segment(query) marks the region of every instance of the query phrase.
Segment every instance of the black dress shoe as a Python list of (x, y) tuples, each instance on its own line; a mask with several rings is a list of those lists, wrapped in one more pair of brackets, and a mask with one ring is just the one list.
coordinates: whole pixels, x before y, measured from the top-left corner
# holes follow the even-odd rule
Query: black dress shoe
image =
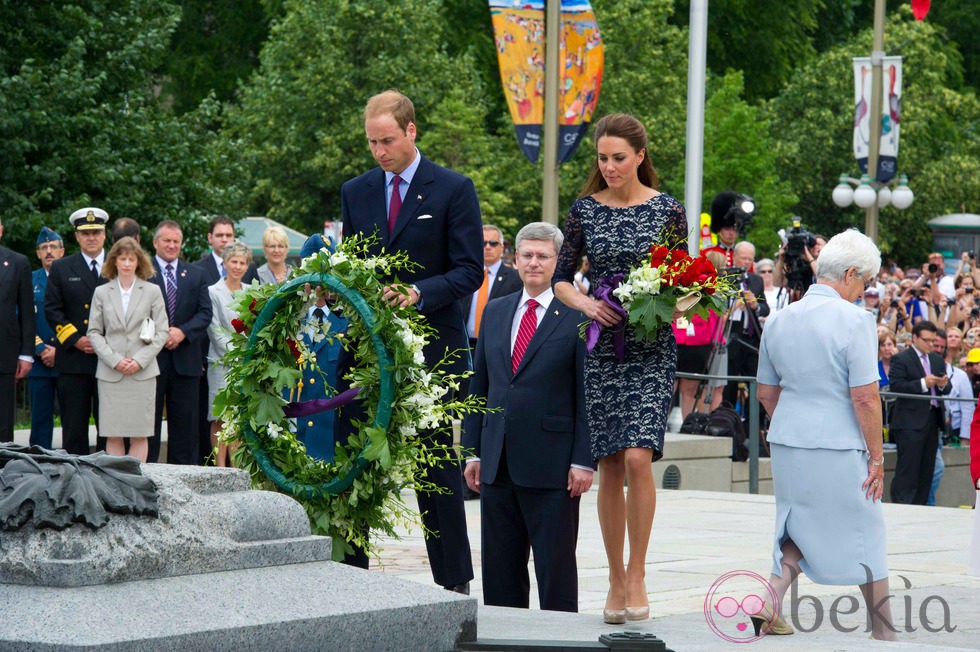
[(469, 582), (465, 582), (454, 586), (450, 586), (444, 587), (446, 590), (454, 592), (465, 595), (470, 595), (470, 589)]

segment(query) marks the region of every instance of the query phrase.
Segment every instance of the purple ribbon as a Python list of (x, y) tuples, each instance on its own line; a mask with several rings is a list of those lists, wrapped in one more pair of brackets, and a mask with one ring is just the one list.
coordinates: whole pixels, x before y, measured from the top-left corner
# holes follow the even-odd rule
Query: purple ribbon
[(361, 389), (355, 387), (329, 399), (318, 399), (301, 402), (292, 402), (283, 407), (283, 414), (288, 417), (301, 417), (311, 415), (317, 413), (331, 410), (348, 404), (352, 402)]
[[(623, 362), (625, 358), (625, 327), (628, 320), (628, 314), (619, 301), (611, 292), (618, 287), (625, 275), (621, 272), (610, 277), (603, 277), (598, 280), (593, 292), (594, 298), (599, 301), (603, 301), (615, 310), (623, 318), (616, 326), (612, 327), (614, 340), (614, 351), (619, 362)], [(586, 343), (587, 351), (591, 353), (599, 338), (603, 325), (596, 320), (592, 320), (586, 328)]]

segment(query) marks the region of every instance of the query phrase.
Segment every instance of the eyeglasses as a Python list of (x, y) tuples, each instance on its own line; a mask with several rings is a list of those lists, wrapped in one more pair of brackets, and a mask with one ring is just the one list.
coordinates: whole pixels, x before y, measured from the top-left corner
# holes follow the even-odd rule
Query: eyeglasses
[(497, 240), (484, 240), (483, 242), (483, 246), (485, 247), (489, 246), (490, 247), (496, 247), (501, 245), (501, 241)]
[(547, 255), (531, 253), (523, 253), (519, 254), (519, 258), (525, 262), (530, 262), (535, 259), (543, 263), (544, 263), (553, 259), (557, 256), (553, 255)]
[(757, 270), (759, 274), (770, 274), (774, 273), (772, 269), (761, 269)]
[(931, 346), (935, 344), (937, 339), (935, 336), (931, 337), (927, 337), (920, 335), (914, 337), (916, 337), (924, 343)]
[(289, 247), (286, 245), (275, 243), (271, 243), (273, 244), (268, 244), (264, 246), (268, 249), (280, 250), (278, 249), (286, 249)]
[(43, 251), (49, 251), (59, 250), (63, 248), (63, 244), (59, 241), (60, 242), (55, 242), (42, 244), (38, 246), (38, 250)]

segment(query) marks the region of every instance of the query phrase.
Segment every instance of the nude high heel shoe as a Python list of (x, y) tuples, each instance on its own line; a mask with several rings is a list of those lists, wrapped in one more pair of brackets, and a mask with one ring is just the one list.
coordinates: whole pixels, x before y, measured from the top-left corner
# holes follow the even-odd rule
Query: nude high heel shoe
[(773, 611), (768, 605), (764, 605), (759, 614), (750, 617), (754, 627), (755, 635), (758, 636), (762, 633), (769, 635), (791, 635), (795, 633), (794, 629), (783, 620), (781, 616), (777, 618), (773, 619)]

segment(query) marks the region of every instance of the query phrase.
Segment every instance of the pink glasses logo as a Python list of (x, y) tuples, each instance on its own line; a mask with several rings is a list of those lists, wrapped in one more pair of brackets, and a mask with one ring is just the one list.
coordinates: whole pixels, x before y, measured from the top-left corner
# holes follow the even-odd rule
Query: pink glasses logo
[(731, 571), (719, 577), (710, 587), (704, 602), (704, 612), (707, 623), (714, 633), (729, 642), (740, 644), (753, 642), (763, 637), (768, 630), (769, 623), (763, 612), (772, 613), (777, 597), (774, 588), (759, 574), (749, 571)]

